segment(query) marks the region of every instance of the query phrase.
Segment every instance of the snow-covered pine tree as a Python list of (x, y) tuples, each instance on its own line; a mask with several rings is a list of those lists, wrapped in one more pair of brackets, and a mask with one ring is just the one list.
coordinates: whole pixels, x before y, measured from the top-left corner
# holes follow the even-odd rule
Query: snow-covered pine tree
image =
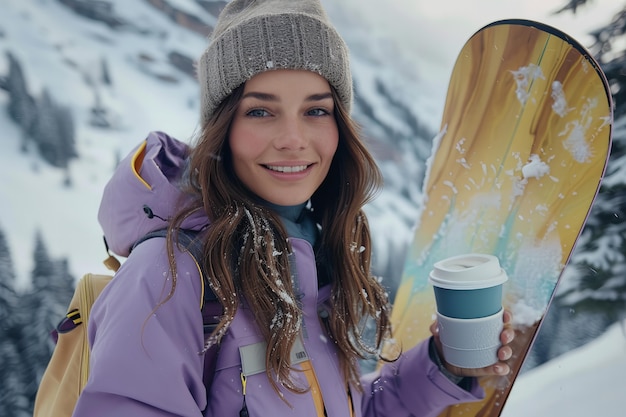
[(34, 99), (29, 93), (25, 77), (20, 62), (9, 52), (7, 52), (7, 58), (9, 62), (9, 69), (6, 78), (5, 87), (9, 94), (8, 112), (10, 116), (22, 129), (22, 142), (21, 147), (23, 151), (27, 151), (27, 141), (31, 133), (36, 117), (36, 104)]
[[(622, 41), (626, 38), (626, 5), (607, 25), (592, 32), (595, 41), (590, 50), (599, 62), (609, 81), (615, 104), (615, 125), (611, 155), (604, 180), (580, 241), (567, 272), (567, 284), (559, 294), (558, 303), (573, 309), (605, 314), (610, 321), (618, 320), (626, 315), (626, 143), (626, 60), (626, 50)], [(563, 9), (575, 10), (585, 4), (587, 0), (572, 0)]]
[(40, 233), (38, 231), (36, 236), (33, 262), (34, 266), (31, 276), (31, 289), (22, 295), (20, 303), (20, 313), (22, 317), (22, 330), (19, 343), (24, 380), (26, 383), (25, 392), (32, 407), (40, 379), (51, 356), (54, 346), (50, 333), (66, 313), (67, 308), (73, 292), (74, 280), (69, 273), (66, 260), (54, 260), (50, 258), (47, 248)]
[(103, 56), (100, 62), (101, 72), (100, 80), (103, 85), (108, 86), (112, 86), (113, 83), (111, 75), (111, 72), (109, 68), (109, 64), (106, 58), (104, 57)]
[[(16, 279), (9, 247), (2, 229), (0, 229), (0, 324), (1, 322), (0, 331), (5, 330), (12, 320), (12, 314), (17, 304), (17, 297), (15, 289), (15, 281)], [(0, 336), (0, 344), (5, 340)]]
[(75, 145), (75, 130), (73, 118), (68, 108), (62, 106), (55, 102), (47, 89), (44, 89), (38, 102), (37, 109), (37, 117), (33, 134), (36, 143), (42, 157), (53, 166), (63, 168), (67, 168), (69, 160), (77, 156)]
[[(586, 45), (601, 65), (611, 86), (615, 106), (615, 126), (611, 153), (604, 180), (584, 229), (568, 266), (565, 270), (552, 305), (549, 310), (525, 366), (527, 370), (581, 345), (600, 335), (608, 326), (626, 315), (626, 117), (626, 74), (623, 70), (626, 66), (626, 50), (616, 41), (626, 33), (626, 6), (605, 26), (597, 29), (592, 34), (596, 40), (592, 46)], [(586, 0), (570, 0), (558, 13), (583, 11)]]
[(16, 277), (13, 267), (10, 251), (3, 230), (0, 229), (0, 415), (8, 417), (27, 417), (30, 405), (24, 394), (23, 382), (21, 378), (21, 358), (18, 349), (17, 343), (21, 325), (16, 314), (18, 303), (18, 296), (15, 290), (15, 283)]

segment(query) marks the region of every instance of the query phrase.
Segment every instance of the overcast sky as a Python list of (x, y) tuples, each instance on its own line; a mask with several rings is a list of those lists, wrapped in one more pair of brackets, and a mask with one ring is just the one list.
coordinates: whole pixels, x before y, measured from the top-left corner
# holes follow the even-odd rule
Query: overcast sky
[(419, 62), (429, 67), (421, 69), (432, 76), (440, 75), (442, 80), (431, 80), (446, 84), (456, 56), (466, 40), (477, 30), (487, 24), (497, 20), (513, 18), (521, 18), (539, 21), (555, 27), (567, 33), (587, 47), (592, 39), (587, 34), (601, 24), (606, 24), (616, 12), (626, 5), (625, 0), (588, 0), (588, 5), (581, 7), (575, 16), (570, 11), (557, 15), (552, 14), (565, 4), (566, 0), (392, 0), (383, 2), (384, 8), (378, 0), (343, 0), (360, 4), (355, 10), (360, 10), (361, 18), (376, 22), (371, 28), (371, 34), (377, 33), (395, 38), (405, 52), (419, 51)]

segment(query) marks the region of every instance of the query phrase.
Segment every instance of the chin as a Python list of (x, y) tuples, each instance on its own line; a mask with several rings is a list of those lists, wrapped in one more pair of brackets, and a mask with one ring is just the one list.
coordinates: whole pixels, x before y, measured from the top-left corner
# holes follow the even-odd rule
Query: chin
[(293, 206), (305, 203), (311, 198), (309, 197), (305, 197), (299, 198), (295, 196), (286, 196), (284, 197), (275, 197), (263, 198), (267, 201), (273, 204), (281, 206)]

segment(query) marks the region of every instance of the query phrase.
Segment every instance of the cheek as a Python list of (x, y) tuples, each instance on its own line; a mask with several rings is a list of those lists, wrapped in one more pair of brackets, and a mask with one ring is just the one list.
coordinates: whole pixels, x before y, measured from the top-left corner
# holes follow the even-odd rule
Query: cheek
[(339, 140), (339, 136), (336, 128), (330, 131), (326, 137), (329, 139), (325, 142), (323, 147), (321, 151), (327, 159), (332, 159), (337, 151)]
[(234, 163), (246, 161), (254, 157), (257, 150), (255, 146), (259, 141), (255, 139), (254, 130), (242, 128), (233, 128), (230, 133), (229, 138), (229, 145), (231, 150), (233, 161)]

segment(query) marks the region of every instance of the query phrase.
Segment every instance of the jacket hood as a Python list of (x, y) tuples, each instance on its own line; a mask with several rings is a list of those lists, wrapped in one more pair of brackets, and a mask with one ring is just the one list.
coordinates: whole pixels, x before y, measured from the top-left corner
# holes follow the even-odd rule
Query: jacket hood
[[(98, 214), (98, 218), (110, 250), (117, 255), (127, 257), (135, 243), (146, 234), (153, 231), (167, 228), (169, 220), (181, 209), (191, 203), (193, 196), (182, 193), (180, 185), (184, 179), (187, 163), (188, 145), (161, 132), (151, 132), (145, 140), (120, 162), (113, 175), (105, 187)], [(208, 222), (203, 210), (190, 216), (183, 223), (182, 228), (200, 231)]]

